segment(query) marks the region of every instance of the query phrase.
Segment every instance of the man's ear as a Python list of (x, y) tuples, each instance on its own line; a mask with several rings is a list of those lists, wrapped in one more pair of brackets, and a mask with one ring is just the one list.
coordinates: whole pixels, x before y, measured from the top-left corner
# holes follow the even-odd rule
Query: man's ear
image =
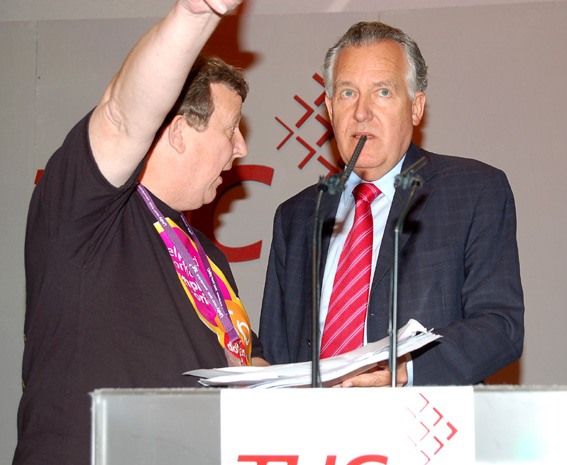
[(186, 135), (184, 131), (188, 124), (182, 115), (176, 115), (168, 126), (167, 131), (168, 141), (172, 148), (179, 153), (184, 153), (186, 146)]
[(412, 104), (412, 121), (414, 126), (418, 126), (420, 123), (423, 117), (426, 100), (426, 93), (420, 91), (415, 94)]
[(327, 109), (329, 117), (332, 123), (332, 101), (326, 94), (325, 96), (325, 102)]

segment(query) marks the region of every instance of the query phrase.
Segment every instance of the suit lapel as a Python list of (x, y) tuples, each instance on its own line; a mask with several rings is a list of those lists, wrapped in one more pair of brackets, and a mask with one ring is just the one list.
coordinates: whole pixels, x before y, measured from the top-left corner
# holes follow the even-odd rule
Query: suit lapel
[[(321, 253), (320, 276), (320, 280), (322, 280), (325, 267), (328, 250), (332, 234), (334, 224), (334, 220), (340, 199), (340, 195), (332, 195), (324, 194), (321, 199), (320, 212), (323, 216), (323, 224), (321, 236)], [(312, 255), (313, 242), (314, 220), (315, 207), (318, 191), (317, 191), (313, 198), (311, 213), (307, 218), (306, 223), (306, 230), (310, 269), (312, 269), (313, 253)]]
[[(420, 169), (418, 173), (424, 181), (423, 186), (418, 190), (413, 199), (403, 227), (399, 242), (399, 251), (401, 252), (415, 231), (426, 204), (432, 193), (431, 185), (427, 183), (436, 174), (435, 164), (430, 154), (420, 149), (412, 143), (402, 167), (402, 171), (408, 168), (422, 156), (427, 157), (428, 163)], [(375, 289), (385, 276), (390, 269), (392, 264), (394, 249), (394, 229), (400, 215), (401, 211), (409, 196), (411, 190), (396, 189), (396, 193), (393, 201), (387, 221), (378, 258), (375, 269), (371, 292)]]

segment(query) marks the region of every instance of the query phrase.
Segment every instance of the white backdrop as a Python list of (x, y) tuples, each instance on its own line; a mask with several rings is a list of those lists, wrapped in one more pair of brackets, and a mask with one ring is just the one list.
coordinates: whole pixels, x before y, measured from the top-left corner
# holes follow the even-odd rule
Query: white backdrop
[[(563, 330), (567, 324), (566, 289), (563, 271), (567, 253), (563, 237), (566, 226), (561, 188), (567, 163), (560, 137), (567, 124), (567, 98), (565, 93), (567, 1), (462, 1), (438, 0), (410, 1), (346, 0), (292, 1), (259, 0), (246, 2), (238, 14), (225, 18), (207, 49), (246, 69), (252, 90), (244, 106), (244, 130), (250, 153), (237, 167), (248, 181), (233, 185), (229, 179), (216, 203), (192, 218), (204, 229), (209, 228), (222, 246), (235, 248), (228, 253), (243, 261), (231, 264), (253, 325), (257, 329), (274, 209), (282, 201), (328, 172), (335, 159), (332, 139), (327, 132), (326, 114), (319, 100), (323, 89), (316, 77), (326, 50), (351, 24), (361, 20), (380, 20), (401, 28), (417, 40), (429, 65), (430, 79), (425, 119), (415, 139), (427, 150), (480, 159), (505, 170), (516, 196), (521, 267), (526, 301), (526, 344), (523, 359), (491, 380), (527, 384), (567, 384)], [(41, 170), (72, 125), (99, 101), (100, 95), (135, 41), (172, 4), (156, 0), (88, 2), (84, 0), (2, 0), (0, 7), (0, 207), (2, 240), (0, 251), (0, 345), (0, 463), (9, 463), (15, 443), (16, 411), (21, 390), (20, 375), (24, 310), (23, 240), (27, 207), (37, 170)], [(245, 247), (262, 241), (258, 252)]]

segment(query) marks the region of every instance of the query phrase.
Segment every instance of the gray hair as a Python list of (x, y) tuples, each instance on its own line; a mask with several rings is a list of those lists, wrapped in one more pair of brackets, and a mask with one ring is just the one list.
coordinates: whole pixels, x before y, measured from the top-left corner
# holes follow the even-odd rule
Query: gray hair
[(415, 97), (415, 92), (424, 91), (427, 87), (427, 65), (416, 42), (401, 30), (379, 22), (360, 22), (350, 27), (348, 31), (328, 50), (322, 68), (327, 97), (332, 98), (333, 92), (333, 76), (335, 63), (340, 51), (349, 46), (358, 47), (380, 43), (389, 40), (397, 41), (404, 50), (408, 64), (408, 72), (406, 79), (411, 98)]

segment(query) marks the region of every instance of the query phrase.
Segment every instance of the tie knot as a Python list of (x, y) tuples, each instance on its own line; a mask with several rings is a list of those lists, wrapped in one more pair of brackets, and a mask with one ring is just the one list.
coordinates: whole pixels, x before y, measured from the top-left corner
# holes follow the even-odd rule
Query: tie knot
[(381, 191), (374, 184), (370, 183), (361, 183), (354, 187), (353, 193), (356, 201), (363, 200), (371, 204), (375, 199), (375, 198), (381, 194)]

